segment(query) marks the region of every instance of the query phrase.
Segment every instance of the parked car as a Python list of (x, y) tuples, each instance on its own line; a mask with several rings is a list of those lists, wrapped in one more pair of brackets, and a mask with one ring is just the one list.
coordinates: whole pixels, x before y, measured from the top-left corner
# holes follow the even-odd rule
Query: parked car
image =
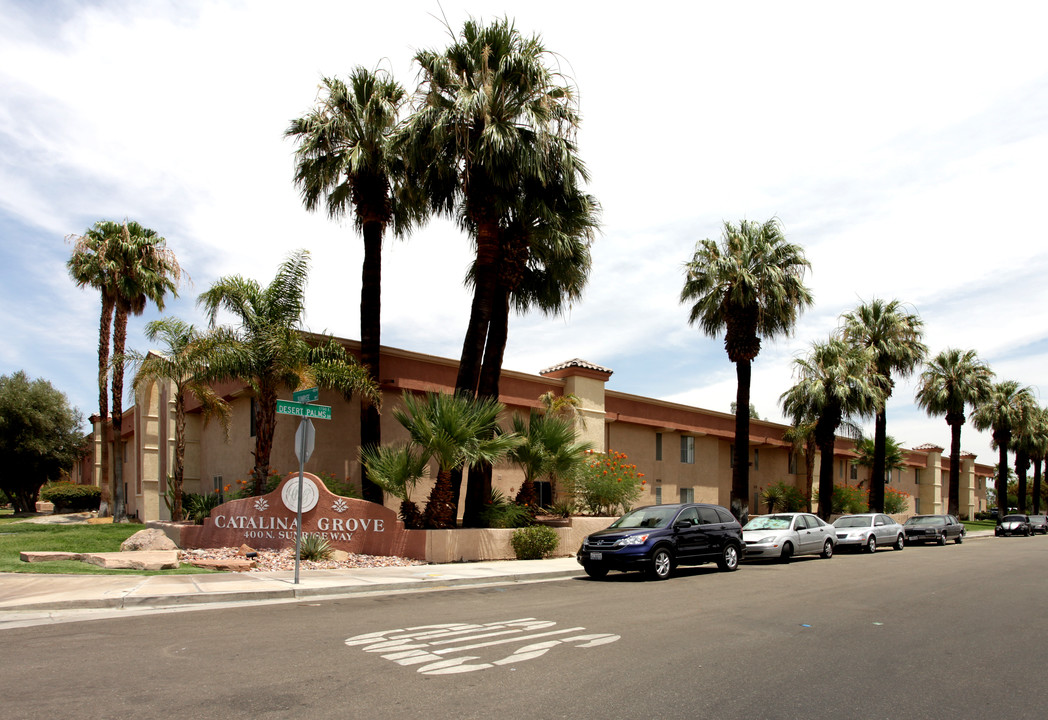
[(998, 521), (995, 530), (995, 536), (1019, 535), (1030, 536), (1033, 534), (1029, 516), (1020, 514), (1008, 514)]
[(1048, 516), (1044, 515), (1028, 515), (1031, 533), (1041, 532), (1040, 533), (1048, 535)]
[(776, 558), (783, 562), (788, 562), (794, 555), (819, 554), (826, 559), (832, 557), (837, 541), (834, 527), (815, 515), (808, 513), (778, 513), (757, 517), (751, 520), (742, 528), (747, 558)]
[(838, 546), (859, 548), (870, 553), (875, 552), (878, 546), (891, 546), (900, 551), (905, 547), (906, 534), (904, 527), (884, 513), (862, 513), (842, 516), (834, 521)]
[(951, 537), (958, 544), (962, 543), (967, 530), (954, 515), (918, 515), (910, 518), (903, 525), (905, 532), (907, 544), (917, 542), (923, 543), (934, 542), (944, 546)]
[(622, 516), (605, 529), (585, 537), (576, 557), (590, 578), (601, 579), (611, 570), (642, 570), (654, 579), (664, 580), (672, 574), (677, 565), (693, 565), (716, 561), (721, 570), (734, 571), (745, 552), (740, 525), (727, 509), (717, 505), (689, 503), (649, 506), (636, 509)]

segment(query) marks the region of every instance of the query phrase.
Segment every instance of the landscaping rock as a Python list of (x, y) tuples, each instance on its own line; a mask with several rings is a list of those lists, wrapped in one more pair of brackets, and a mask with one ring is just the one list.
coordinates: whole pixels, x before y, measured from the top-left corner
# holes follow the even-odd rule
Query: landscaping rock
[(257, 564), (251, 560), (232, 559), (194, 559), (189, 561), (189, 564), (198, 567), (212, 569), (221, 571), (242, 572), (250, 571)]
[(177, 550), (169, 550), (165, 551), (142, 551), (103, 553), (83, 553), (81, 559), (85, 562), (109, 569), (161, 570), (166, 569), (176, 569), (179, 565), (178, 554)]
[(328, 559), (335, 562), (344, 562), (348, 560), (350, 556), (348, 552), (341, 550), (332, 550), (332, 551)]
[(147, 528), (132, 535), (121, 544), (121, 551), (161, 551), (178, 550), (177, 545), (161, 530), (154, 528)]
[(243, 543), (238, 550), (237, 555), (241, 556), (245, 556), (249, 553), (256, 552), (255, 549)]
[(20, 560), (27, 563), (71, 560), (78, 561), (82, 559), (82, 555), (78, 553), (50, 551), (32, 551), (28, 552), (24, 551), (20, 553)]

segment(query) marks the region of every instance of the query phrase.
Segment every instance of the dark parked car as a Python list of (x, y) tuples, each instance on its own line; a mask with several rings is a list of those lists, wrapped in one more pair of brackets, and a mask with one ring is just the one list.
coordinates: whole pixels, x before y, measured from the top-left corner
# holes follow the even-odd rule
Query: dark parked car
[(1034, 532), (1031, 526), (1029, 516), (1021, 514), (1008, 514), (998, 521), (995, 530), (995, 536), (1017, 535), (1031, 536)]
[(950, 538), (958, 544), (962, 543), (966, 532), (964, 525), (955, 517), (951, 515), (918, 515), (910, 518), (904, 523), (907, 544), (918, 542), (934, 542), (944, 546)]
[(603, 578), (609, 570), (642, 570), (651, 578), (661, 580), (669, 577), (677, 565), (693, 565), (716, 561), (721, 570), (734, 571), (744, 553), (741, 527), (729, 511), (719, 505), (699, 504), (674, 504), (642, 507), (625, 514), (607, 528), (587, 536), (577, 554), (577, 560), (591, 578)]
[(1032, 533), (1040, 532), (1040, 533), (1048, 535), (1048, 516), (1044, 515), (1029, 515), (1029, 522)]

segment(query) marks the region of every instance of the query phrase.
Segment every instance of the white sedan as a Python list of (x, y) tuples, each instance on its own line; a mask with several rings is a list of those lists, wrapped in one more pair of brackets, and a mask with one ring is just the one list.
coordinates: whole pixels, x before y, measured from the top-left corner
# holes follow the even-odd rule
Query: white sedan
[(832, 557), (837, 541), (834, 527), (815, 515), (808, 513), (777, 513), (753, 518), (743, 528), (743, 537), (746, 547), (745, 559), (764, 558), (775, 558), (787, 563), (794, 555), (818, 554), (825, 558)]
[(893, 547), (897, 550), (902, 550), (905, 545), (905, 529), (885, 513), (865, 513), (842, 516), (834, 521), (839, 545), (857, 547), (868, 553), (874, 553), (878, 546)]

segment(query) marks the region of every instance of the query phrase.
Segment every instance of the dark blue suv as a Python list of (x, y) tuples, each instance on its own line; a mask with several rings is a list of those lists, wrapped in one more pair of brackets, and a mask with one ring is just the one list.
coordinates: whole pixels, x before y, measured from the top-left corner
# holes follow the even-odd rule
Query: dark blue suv
[(677, 565), (693, 565), (716, 561), (721, 570), (734, 571), (745, 552), (741, 527), (729, 511), (718, 505), (689, 503), (681, 504), (647, 506), (630, 511), (605, 529), (587, 536), (577, 554), (577, 560), (590, 578), (601, 579), (612, 569), (623, 571), (644, 570), (651, 578), (661, 580), (669, 577)]

